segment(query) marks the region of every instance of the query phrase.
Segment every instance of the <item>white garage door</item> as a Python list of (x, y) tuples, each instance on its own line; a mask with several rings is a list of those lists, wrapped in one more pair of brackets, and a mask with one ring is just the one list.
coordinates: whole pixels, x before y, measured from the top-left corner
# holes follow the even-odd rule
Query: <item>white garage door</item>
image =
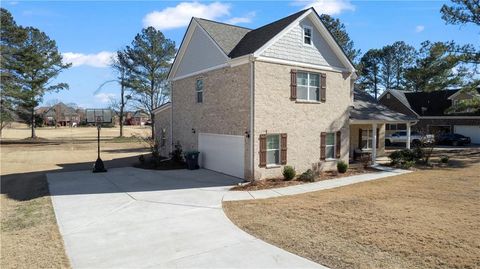
[(216, 171), (244, 179), (244, 137), (242, 136), (227, 135), (203, 133), (199, 133), (200, 166), (204, 168)]
[(454, 126), (454, 132), (471, 138), (471, 142), (476, 144), (480, 144), (480, 125), (476, 126), (466, 125), (458, 125)]

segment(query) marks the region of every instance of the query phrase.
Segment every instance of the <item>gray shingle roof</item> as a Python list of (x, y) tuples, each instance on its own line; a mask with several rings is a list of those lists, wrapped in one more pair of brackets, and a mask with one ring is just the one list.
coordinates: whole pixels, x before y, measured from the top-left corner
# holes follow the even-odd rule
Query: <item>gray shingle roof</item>
[(222, 23), (208, 20), (199, 18), (193, 18), (210, 36), (224, 52), (227, 56), (229, 54), (246, 34), (251, 31), (251, 29)]
[(227, 24), (208, 20), (199, 18), (193, 18), (210, 36), (225, 53), (227, 55), (231, 58), (240, 57), (254, 52), (260, 48), (308, 10), (306, 9), (261, 27), (254, 30), (242, 27)]
[(401, 113), (391, 110), (385, 106), (384, 106), (379, 103), (372, 97), (367, 93), (362, 91), (354, 90), (354, 107), (350, 113), (350, 119), (357, 120), (376, 121), (397, 122), (406, 121), (410, 121), (417, 120), (413, 117), (411, 117)]

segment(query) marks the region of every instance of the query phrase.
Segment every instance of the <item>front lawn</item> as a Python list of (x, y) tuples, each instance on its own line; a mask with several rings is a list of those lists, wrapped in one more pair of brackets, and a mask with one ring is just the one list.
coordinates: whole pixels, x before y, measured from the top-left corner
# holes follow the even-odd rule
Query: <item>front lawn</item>
[(249, 233), (259, 238), (296, 254), (332, 268), (480, 268), (480, 153), (479, 151), (452, 158), (450, 168), (422, 170), (412, 173), (375, 181), (357, 184), (335, 189), (292, 196), (260, 200), (225, 202), (224, 207), (226, 213), (234, 223)]

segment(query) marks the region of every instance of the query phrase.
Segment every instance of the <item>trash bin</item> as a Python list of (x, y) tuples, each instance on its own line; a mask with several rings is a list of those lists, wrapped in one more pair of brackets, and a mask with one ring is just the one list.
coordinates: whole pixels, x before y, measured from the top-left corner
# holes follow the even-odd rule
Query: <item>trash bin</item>
[(200, 153), (201, 152), (195, 151), (190, 151), (185, 153), (185, 157), (188, 169), (191, 170), (199, 169), (198, 161), (198, 157)]

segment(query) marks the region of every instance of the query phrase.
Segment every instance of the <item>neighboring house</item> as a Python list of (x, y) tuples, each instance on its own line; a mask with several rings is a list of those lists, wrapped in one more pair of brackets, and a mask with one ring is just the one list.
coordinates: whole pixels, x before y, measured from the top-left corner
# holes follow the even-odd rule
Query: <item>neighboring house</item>
[(150, 115), (141, 110), (137, 110), (139, 111), (131, 112), (125, 112), (124, 121), (125, 125), (145, 125), (150, 119)]
[[(393, 90), (386, 90), (379, 98), (379, 102), (391, 109), (417, 118), (418, 122), (413, 128), (418, 131), (425, 132), (432, 134), (447, 133), (458, 133), (470, 137), (473, 143), (480, 143), (480, 111), (466, 111), (463, 113), (447, 113), (448, 109), (457, 104), (458, 100), (463, 100), (473, 98), (471, 94), (456, 89), (454, 90), (444, 90), (429, 92), (413, 92)], [(405, 126), (401, 125), (386, 126), (392, 132), (405, 130)], [(480, 88), (477, 93), (480, 95)]]
[(71, 126), (75, 124), (78, 125), (81, 120), (81, 111), (72, 107), (68, 106), (61, 102), (57, 104), (47, 108), (41, 107), (36, 110), (36, 113), (42, 117), (45, 125), (50, 126)]
[[(177, 143), (182, 146), (183, 151), (200, 150), (200, 165), (205, 168), (246, 179), (259, 179), (281, 176), (284, 165), (291, 165), (300, 173), (309, 169), (318, 170), (334, 170), (339, 160), (348, 162), (351, 154), (358, 148), (371, 152), (374, 157), (376, 152), (377, 128), (381, 131), (385, 123), (390, 121), (410, 124), (410, 118), (395, 112), (390, 116), (378, 118), (376, 114), (366, 118), (357, 114), (350, 116), (351, 111), (369, 110), (377, 105), (370, 100), (354, 102), (353, 84), (356, 76), (354, 67), (312, 8), (299, 12), (254, 30), (198, 18), (191, 20), (168, 77), (171, 84), (171, 102), (155, 109), (156, 138), (159, 142), (161, 154), (167, 156)], [(365, 142), (352, 145), (349, 140), (358, 138)], [(389, 110), (381, 106), (381, 113)], [(357, 135), (362, 128), (362, 136)]]

